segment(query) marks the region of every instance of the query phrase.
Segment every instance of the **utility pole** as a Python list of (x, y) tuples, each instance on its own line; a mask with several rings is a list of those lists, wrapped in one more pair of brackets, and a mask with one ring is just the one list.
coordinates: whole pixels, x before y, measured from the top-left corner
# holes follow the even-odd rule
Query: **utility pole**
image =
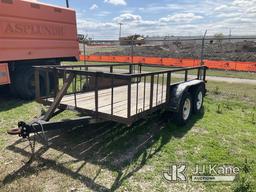
[(66, 0), (66, 7), (69, 8), (69, 0)]
[(122, 34), (122, 27), (123, 23), (119, 23), (120, 27), (119, 32), (119, 40), (121, 38)]
[(229, 41), (231, 41), (232, 31), (233, 30), (229, 29)]

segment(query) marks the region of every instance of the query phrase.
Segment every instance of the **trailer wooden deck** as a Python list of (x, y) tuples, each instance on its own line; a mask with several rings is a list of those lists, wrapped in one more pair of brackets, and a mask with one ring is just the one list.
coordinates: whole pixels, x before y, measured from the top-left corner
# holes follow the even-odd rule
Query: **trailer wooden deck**
[[(98, 92), (98, 112), (125, 118), (129, 117), (128, 116), (128, 87), (126, 84), (125, 86), (121, 86), (113, 88), (113, 102), (112, 99), (112, 88), (100, 90)], [(151, 83), (144, 83), (140, 83), (131, 85), (131, 116), (135, 115), (143, 111), (150, 109), (150, 97)], [(94, 111), (96, 111), (95, 100), (95, 91), (89, 91), (91, 92), (78, 93), (75, 95), (65, 95), (61, 100), (60, 104), (67, 105), (69, 109), (75, 108), (79, 108)], [(154, 98), (152, 108), (162, 104), (166, 102), (166, 86), (161, 84), (157, 84), (155, 83), (153, 87), (153, 96)], [(53, 102), (53, 98), (49, 98), (48, 101)], [(113, 103), (113, 110), (112, 107), (112, 101)], [(76, 99), (73, 98), (76, 97)]]

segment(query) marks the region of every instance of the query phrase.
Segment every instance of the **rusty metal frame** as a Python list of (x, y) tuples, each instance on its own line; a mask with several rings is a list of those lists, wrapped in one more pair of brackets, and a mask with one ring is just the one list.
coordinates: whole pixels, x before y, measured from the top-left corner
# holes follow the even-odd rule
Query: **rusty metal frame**
[(58, 107), (61, 101), (61, 100), (66, 93), (68, 88), (72, 82), (73, 78), (74, 78), (75, 74), (71, 73), (64, 84), (60, 91), (56, 96), (54, 101), (45, 115), (44, 114), (43, 120), (48, 121), (49, 121), (52, 116), (53, 115), (55, 111)]
[[(50, 106), (46, 114), (28, 124), (22, 121), (18, 123), (18, 128), (9, 130), (8, 133), (14, 135), (18, 135), (26, 139), (31, 133), (54, 130), (62, 128), (69, 128), (81, 126), (92, 122), (88, 120), (107, 120), (125, 124), (129, 126), (140, 119), (144, 118), (158, 110), (168, 110), (171, 99), (170, 94), (170, 87), (175, 84), (171, 84), (172, 73), (185, 71), (184, 82), (188, 82), (188, 71), (193, 70), (198, 70), (196, 80), (205, 80), (207, 67), (203, 66), (195, 67), (191, 68), (171, 69), (163, 71), (149, 72), (142, 72), (144, 67), (149, 67), (142, 64), (137, 65), (138, 73), (134, 73), (136, 64), (115, 64), (113, 65), (103, 65), (110, 68), (110, 73), (97, 72), (87, 71), (91, 67), (103, 67), (101, 66), (92, 65), (60, 66), (45, 66), (35, 67), (36, 101), (45, 105)], [(95, 100), (95, 110), (91, 110), (77, 106), (77, 99), (76, 94), (81, 92), (81, 90), (77, 91), (77, 78), (81, 81), (79, 86), (81, 89), (82, 76), (85, 76), (86, 83), (91, 82), (88, 77), (93, 77), (93, 89)], [(114, 88), (120, 85), (114, 82), (121, 80), (122, 80), (122, 87), (125, 80), (128, 89), (127, 94), (127, 118), (114, 115), (113, 112), (113, 106)], [(99, 111), (99, 90), (103, 89), (99, 83), (99, 78), (110, 78), (111, 100), (111, 113), (103, 113)], [(66, 110), (74, 110), (82, 114), (82, 118), (67, 121), (49, 122), (51, 118), (61, 113)], [(136, 114), (131, 115), (131, 105), (132, 99), (131, 88), (132, 84), (136, 84)], [(150, 81), (150, 93), (149, 108), (145, 110), (145, 98), (146, 82), (148, 78)], [(139, 110), (138, 107), (138, 97), (139, 83), (144, 84), (143, 97), (143, 108)], [(41, 96), (40, 77), (40, 73), (45, 73), (47, 78), (45, 81), (46, 87), (46, 95)], [(61, 103), (62, 98), (68, 94), (74, 96), (74, 100), (75, 106), (67, 105)], [(122, 74), (113, 73), (113, 68), (118, 66), (128, 66), (128, 73)], [(158, 103), (158, 93), (154, 99), (154, 93), (155, 79), (157, 80), (156, 93), (161, 90), (161, 104)], [(165, 103), (163, 100), (164, 86), (166, 87)], [(59, 77), (63, 80), (63, 84), (60, 89)], [(71, 93), (67, 93), (70, 86), (72, 89)], [(50, 76), (54, 75), (52, 82), (50, 82)], [(162, 87), (159, 91), (159, 81), (162, 85)], [(51, 89), (51, 83), (54, 84), (52, 92)], [(154, 100), (156, 98), (156, 104), (153, 106)], [(162, 80), (160, 81), (160, 75), (162, 76)], [(50, 102), (49, 98), (53, 99)]]
[[(49, 109), (43, 118), (44, 121), (49, 121), (57, 109), (64, 110), (69, 109), (77, 111), (87, 116), (91, 116), (92, 118), (109, 120), (129, 125), (138, 120), (147, 116), (157, 110), (162, 109), (167, 109), (170, 99), (170, 89), (172, 73), (179, 72), (185, 72), (184, 82), (188, 81), (188, 72), (191, 70), (198, 70), (196, 79), (200, 79), (205, 81), (207, 66), (202, 66), (186, 68), (178, 68), (152, 72), (142, 72), (144, 67), (153, 67), (148, 65), (138, 64), (138, 73), (131, 73), (137, 64), (132, 64), (126, 63), (124, 64), (114, 64), (92, 65), (79, 65), (57, 66), (45, 66), (35, 67), (36, 93), (36, 100), (40, 103), (51, 107)], [(77, 89), (77, 79), (81, 79), (82, 76), (87, 77), (94, 77), (95, 111), (77, 107), (77, 105), (73, 106), (65, 105), (60, 103), (63, 97), (68, 94), (74, 95), (74, 103), (77, 103), (76, 98), (76, 94), (80, 93)], [(144, 84), (148, 77), (150, 80), (150, 106), (148, 110), (144, 110), (144, 103), (143, 105), (143, 109), (139, 111), (136, 107), (136, 114), (131, 116), (131, 86), (133, 83), (137, 83), (137, 92), (138, 90), (138, 83), (144, 79)], [(127, 118), (117, 116), (113, 114), (113, 89), (117, 86), (112, 83), (119, 80), (125, 81), (128, 89), (127, 94)], [(111, 97), (111, 111), (109, 114), (103, 113), (98, 110), (99, 105), (98, 101), (100, 97), (98, 93), (100, 89), (99, 78), (107, 78), (111, 79), (111, 85), (110, 87), (112, 96)], [(40, 96), (40, 84), (39, 75), (41, 71), (47, 72), (47, 78), (50, 73), (54, 73), (54, 95)], [(159, 76), (162, 75), (162, 78), (167, 78), (165, 83), (166, 89), (166, 102), (159, 105), (153, 106), (154, 93), (154, 88), (155, 78), (159, 83)], [(127, 73), (113, 73), (113, 67), (122, 67), (127, 65), (128, 69)], [(88, 71), (93, 67), (109, 67), (109, 72), (98, 72)], [(71, 93), (67, 93), (68, 88), (73, 84), (75, 78), (75, 90)], [(62, 77), (64, 82), (62, 88), (60, 89), (58, 78)], [(54, 101), (49, 101), (48, 97), (54, 98)], [(162, 84), (164, 84), (164, 79), (161, 80)], [(157, 86), (157, 91), (161, 91)], [(68, 73), (68, 78), (65, 77)], [(157, 69), (160, 67), (154, 67)], [(144, 87), (144, 93), (145, 91), (145, 85)]]

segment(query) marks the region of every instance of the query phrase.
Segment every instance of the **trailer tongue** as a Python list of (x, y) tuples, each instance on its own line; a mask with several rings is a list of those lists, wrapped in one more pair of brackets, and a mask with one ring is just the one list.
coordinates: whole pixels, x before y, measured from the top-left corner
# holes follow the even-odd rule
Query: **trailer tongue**
[(13, 135), (18, 135), (23, 138), (27, 138), (29, 137), (31, 133), (36, 133), (49, 131), (53, 130), (62, 129), (68, 128), (68, 129), (77, 127), (84, 126), (90, 122), (88, 121), (92, 118), (90, 117), (85, 117), (81, 118), (72, 120), (57, 122), (48, 122), (40, 120), (35, 120), (37, 121), (28, 124), (24, 122), (19, 122), (18, 124), (18, 128), (8, 130), (8, 134)]

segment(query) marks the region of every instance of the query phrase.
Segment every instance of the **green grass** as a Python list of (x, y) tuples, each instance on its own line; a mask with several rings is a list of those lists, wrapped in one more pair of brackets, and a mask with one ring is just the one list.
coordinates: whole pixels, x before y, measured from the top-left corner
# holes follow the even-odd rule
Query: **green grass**
[(40, 105), (39, 105), (34, 102), (25, 102), (21, 100), (12, 99), (8, 100), (7, 101), (7, 97), (6, 100), (0, 104), (0, 117), (1, 127), (0, 131), (2, 134), (6, 134), (5, 133), (8, 128), (12, 128), (17, 127), (17, 121), (20, 120), (29, 121), (35, 116), (40, 114)]
[(213, 98), (216, 100), (225, 100), (229, 101), (230, 100), (234, 100), (240, 103), (255, 106), (256, 102), (256, 86), (252, 84), (251, 85), (243, 84), (226, 83), (220, 82), (215, 82), (209, 81), (207, 84), (207, 88), (209, 91), (209, 97)]
[[(86, 50), (86, 55), (95, 55), (95, 53), (110, 53), (118, 51), (121, 51), (125, 50), (125, 47), (86, 47), (85, 52)], [(83, 55), (84, 50), (82, 50), (84, 49), (80, 50)]]
[[(37, 176), (32, 179), (37, 185), (31, 185), (29, 189), (35, 191), (41, 191), (42, 189), (39, 184), (48, 183), (51, 179), (57, 191), (69, 190), (73, 187), (79, 189), (100, 191), (106, 189), (121, 191), (167, 191), (171, 189), (175, 191), (239, 191), (246, 192), (245, 188), (248, 186), (252, 189), (256, 189), (256, 168), (255, 164), (256, 150), (256, 87), (252, 85), (245, 85), (209, 82), (207, 86), (208, 95), (205, 100), (204, 116), (195, 116), (187, 126), (179, 127), (167, 121), (168, 114), (163, 116), (156, 113), (146, 121), (139, 122), (129, 128), (121, 125), (109, 123), (103, 124), (90, 128), (77, 129), (51, 138), (52, 145), (46, 154), (40, 157), (46, 169), (35, 167), (26, 171), (25, 175), (36, 169)], [(196, 164), (231, 164), (242, 168), (249, 167), (248, 171), (242, 170), (239, 178), (233, 183), (197, 183), (189, 182), (185, 184), (181, 183), (168, 183), (162, 180), (162, 174), (173, 162), (185, 162), (192, 166)], [(0, 103), (0, 120), (1, 124), (0, 141), (1, 150), (7, 143), (5, 132), (9, 127), (15, 127), (19, 120), (29, 121), (41, 112), (41, 106), (33, 102), (25, 102), (18, 100), (13, 99)], [(6, 185), (1, 191), (10, 191), (16, 186), (21, 186), (31, 181), (31, 177), (27, 176), (22, 177), (14, 176), (14, 180)], [(74, 113), (68, 112), (55, 119), (75, 117)], [(3, 179), (10, 172), (16, 172), (18, 167), (3, 171)], [(19, 155), (14, 152), (11, 156)], [(82, 163), (86, 164), (81, 168)], [(99, 190), (98, 185), (102, 187)]]
[(256, 73), (250, 72), (241, 72), (229, 71), (213, 70), (208, 70), (207, 75), (211, 76), (224, 77), (238, 78), (245, 79), (256, 79)]

